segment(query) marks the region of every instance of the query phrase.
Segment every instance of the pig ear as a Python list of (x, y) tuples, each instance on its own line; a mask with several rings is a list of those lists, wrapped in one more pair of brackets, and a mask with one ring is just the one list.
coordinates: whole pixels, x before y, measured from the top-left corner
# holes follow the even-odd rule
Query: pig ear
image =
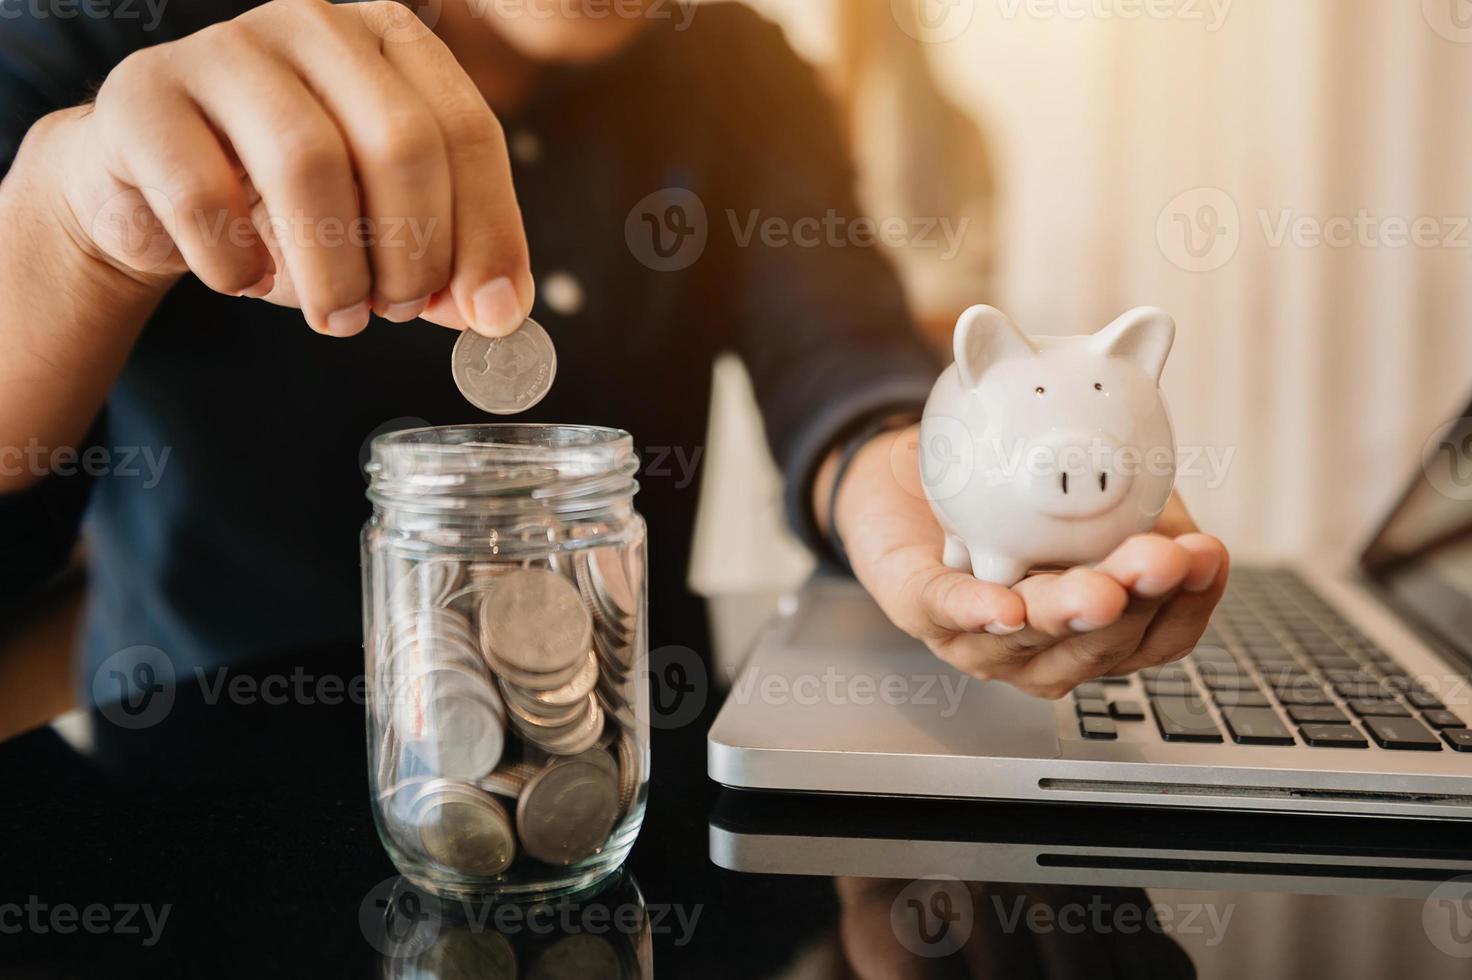
[(1006, 315), (991, 306), (979, 305), (967, 309), (958, 321), (953, 340), (954, 355), (963, 387), (968, 389), (975, 388), (984, 374), (992, 365), (1007, 359), (1035, 356), (1036, 350)]
[(1158, 382), (1173, 343), (1176, 328), (1173, 318), (1163, 310), (1149, 307), (1140, 307), (1126, 313), (1094, 335), (1090, 345), (1106, 356), (1122, 357), (1133, 361), (1152, 378)]

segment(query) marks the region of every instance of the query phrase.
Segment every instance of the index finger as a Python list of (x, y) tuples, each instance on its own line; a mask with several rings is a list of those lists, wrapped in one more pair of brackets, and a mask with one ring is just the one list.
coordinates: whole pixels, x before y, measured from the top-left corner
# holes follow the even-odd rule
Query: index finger
[(535, 292), (522, 216), (516, 199), (503, 129), (467, 74), (440, 39), (425, 31), (421, 37), (382, 43), (383, 54), (429, 106), (445, 137), (452, 180), (453, 263), (449, 289), (459, 321), (488, 336), (505, 336), (518, 329), (531, 312)]

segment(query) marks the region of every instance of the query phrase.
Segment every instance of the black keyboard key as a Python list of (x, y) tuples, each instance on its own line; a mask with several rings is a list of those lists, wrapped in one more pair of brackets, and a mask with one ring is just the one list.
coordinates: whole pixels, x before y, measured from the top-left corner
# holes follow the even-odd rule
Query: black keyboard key
[(1372, 699), (1354, 699), (1347, 702), (1354, 712), (1362, 717), (1383, 717), (1410, 718), (1410, 711), (1397, 702)]
[(1101, 684), (1097, 682), (1087, 682), (1078, 685), (1073, 692), (1075, 699), (1101, 699), (1105, 697), (1105, 693)]
[(1225, 690), (1256, 691), (1260, 689), (1256, 681), (1249, 675), (1242, 673), (1220, 673), (1203, 670), (1202, 675), (1202, 681), (1207, 688), (1214, 690)]
[(1442, 736), (1455, 751), (1462, 752), (1472, 752), (1472, 731), (1465, 728), (1443, 730)]
[(1162, 666), (1147, 668), (1140, 671), (1141, 676), (1146, 680), (1177, 681), (1189, 681), (1189, 674), (1186, 669), (1178, 664), (1170, 664)]
[(1422, 689), (1413, 689), (1406, 692), (1405, 696), (1410, 703), (1418, 708), (1425, 709), (1439, 709), (1444, 707), (1443, 703), (1434, 695)]
[(1080, 719), (1080, 734), (1087, 739), (1112, 740), (1117, 738), (1117, 729), (1113, 721), (1106, 718), (1092, 717), (1084, 717)]
[(1376, 680), (1368, 681), (1337, 681), (1332, 684), (1336, 693), (1347, 700), (1359, 699), (1376, 700), (1392, 700), (1394, 696), (1390, 690), (1384, 687)]
[(1152, 696), (1181, 697), (1194, 696), (1194, 688), (1188, 680), (1168, 680), (1147, 678), (1144, 682), (1147, 692)]
[(1195, 647), (1189, 658), (1198, 662), (1209, 662), (1229, 664), (1235, 664), (1235, 659), (1230, 652), (1220, 645), (1213, 645), (1204, 642)]
[(1328, 706), (1313, 706), (1291, 705), (1286, 708), (1289, 717), (1297, 724), (1346, 724), (1350, 721), (1347, 716), (1336, 707)]
[(1259, 665), (1259, 671), (1270, 686), (1277, 687), (1290, 686), (1297, 683), (1310, 684), (1314, 683), (1312, 676), (1296, 665), (1271, 666)]
[(1308, 746), (1319, 747), (1368, 748), (1368, 742), (1360, 732), (1351, 725), (1331, 724), (1307, 724), (1300, 727), (1300, 733)]
[(1275, 694), (1284, 705), (1333, 705), (1333, 700), (1323, 688), (1317, 685), (1305, 684), (1302, 683), (1275, 688)]
[(1213, 742), (1222, 742), (1223, 738), (1203, 701), (1194, 697), (1155, 697), (1150, 701), (1162, 738), (1168, 741)]
[(1104, 676), (1097, 678), (1096, 682), (1105, 685), (1126, 685), (1130, 684), (1130, 678), (1127, 676)]
[(1439, 709), (1431, 709), (1423, 712), (1423, 719), (1437, 728), (1464, 728), (1465, 724), (1459, 716), (1449, 710)]
[(1095, 698), (1083, 698), (1076, 702), (1077, 711), (1080, 716), (1090, 716), (1107, 717), (1109, 713), (1109, 706), (1104, 700)]
[(1212, 691), (1212, 697), (1216, 704), (1221, 707), (1233, 706), (1266, 708), (1272, 703), (1260, 690), (1242, 691), (1228, 688)]
[(1363, 722), (1370, 735), (1382, 748), (1402, 750), (1424, 750), (1433, 751), (1440, 750), (1442, 745), (1441, 741), (1417, 721), (1408, 718), (1386, 717), (1366, 717)]
[(1119, 700), (1110, 703), (1110, 713), (1115, 719), (1133, 721), (1144, 720), (1145, 714), (1143, 707), (1137, 702), (1132, 700)]
[(1223, 709), (1222, 714), (1234, 741), (1240, 744), (1267, 745), (1296, 745), (1294, 738), (1271, 708), (1252, 708), (1230, 707)]

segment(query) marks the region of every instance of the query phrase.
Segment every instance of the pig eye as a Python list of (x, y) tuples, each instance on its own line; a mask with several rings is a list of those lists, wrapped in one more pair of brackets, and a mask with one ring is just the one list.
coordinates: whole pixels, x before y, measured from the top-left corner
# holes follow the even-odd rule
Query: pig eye
[(1035, 394), (1040, 397), (1045, 394), (1045, 387), (1040, 386), (1035, 389)]
[(1099, 391), (1103, 391), (1103, 387), (1102, 383), (1095, 382), (1093, 386), (1094, 390)]

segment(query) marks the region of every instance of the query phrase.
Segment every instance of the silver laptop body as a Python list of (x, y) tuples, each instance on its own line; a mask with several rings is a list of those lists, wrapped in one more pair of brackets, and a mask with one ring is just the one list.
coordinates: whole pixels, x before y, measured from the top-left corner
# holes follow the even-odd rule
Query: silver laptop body
[[(763, 631), (708, 736), (708, 772), (727, 787), (810, 792), (1472, 818), (1472, 705), (1467, 657), (1472, 621), (1472, 488), (1419, 474), (1353, 571), (1328, 576), (1307, 565), (1273, 568), (1234, 567), (1227, 596), (1197, 650), (1175, 666), (1087, 687), (1055, 703), (1029, 697), (1004, 684), (966, 678), (895, 629), (855, 583), (843, 580), (811, 580)], [(1472, 444), (1472, 422), (1448, 432), (1450, 476), (1472, 471), (1472, 461), (1456, 457)]]

